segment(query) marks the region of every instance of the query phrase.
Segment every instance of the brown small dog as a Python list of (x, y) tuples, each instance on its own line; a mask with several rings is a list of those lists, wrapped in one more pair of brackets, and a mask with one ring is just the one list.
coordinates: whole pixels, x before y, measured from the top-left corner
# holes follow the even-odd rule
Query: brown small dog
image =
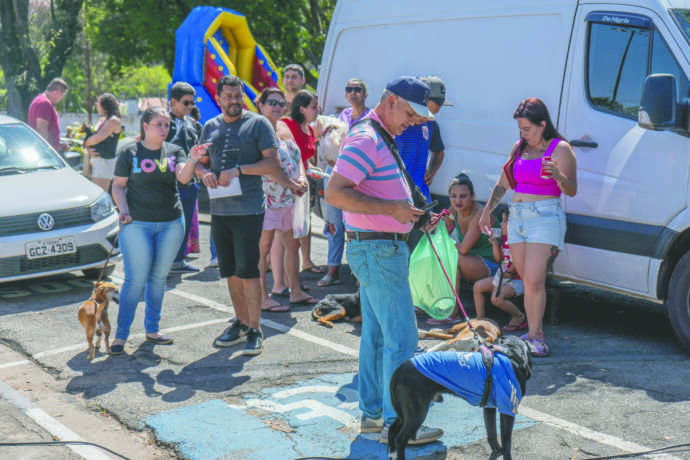
[[(107, 312), (107, 308), (111, 300), (117, 303), (119, 302), (118, 295), (119, 293), (118, 288), (115, 284), (108, 282), (101, 281), (99, 282), (94, 282), (94, 289), (90, 298), (81, 305), (78, 310), (78, 318), (85, 330), (86, 334), (87, 342), (89, 346), (89, 359), (93, 359), (94, 355), (94, 348), (100, 348), (100, 341), (103, 334), (105, 335), (105, 342), (106, 352), (110, 352), (109, 336), (111, 328)], [(98, 335), (94, 346), (93, 339), (94, 334)]]
[[(451, 349), (458, 351), (473, 351), (475, 346), (474, 334), (465, 321), (445, 330), (435, 329), (428, 331), (419, 330), (418, 335), (419, 339), (435, 338), (445, 340), (432, 348), (428, 351), (441, 351)], [(500, 327), (493, 320), (487, 319), (471, 319), (470, 322), (483, 342), (494, 343), (502, 334)]]

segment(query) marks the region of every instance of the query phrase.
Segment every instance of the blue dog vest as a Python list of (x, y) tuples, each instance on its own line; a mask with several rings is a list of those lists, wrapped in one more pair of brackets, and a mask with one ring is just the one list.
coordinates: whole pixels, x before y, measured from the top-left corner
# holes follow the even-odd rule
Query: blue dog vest
[[(481, 353), (446, 351), (420, 354), (412, 358), (412, 363), (422, 374), (452, 391), (472, 405), (479, 406), (484, 392), (484, 388), (487, 372), (483, 362)], [(521, 389), (514, 372), (510, 359), (502, 353), (496, 352), (494, 356), (494, 363), (492, 369), (493, 387), (486, 407), (497, 408), (500, 412), (508, 415), (515, 416), (522, 396)]]

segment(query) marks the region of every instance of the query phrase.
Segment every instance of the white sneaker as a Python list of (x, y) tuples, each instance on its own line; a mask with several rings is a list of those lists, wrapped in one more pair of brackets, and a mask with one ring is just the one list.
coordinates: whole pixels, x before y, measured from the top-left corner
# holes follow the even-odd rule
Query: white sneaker
[(217, 257), (211, 259), (208, 266), (212, 268), (214, 268), (218, 267), (218, 261)]
[[(414, 437), (408, 441), (408, 445), (420, 445), (430, 443), (435, 441), (442, 437), (444, 433), (442, 429), (434, 428), (430, 428), (424, 425), (422, 425), (417, 431)], [(389, 426), (384, 425), (379, 438), (379, 442), (386, 443), (388, 442), (388, 436)]]
[(382, 418), (376, 419), (372, 419), (365, 416), (362, 416), (360, 420), (360, 433), (380, 433), (384, 425)]

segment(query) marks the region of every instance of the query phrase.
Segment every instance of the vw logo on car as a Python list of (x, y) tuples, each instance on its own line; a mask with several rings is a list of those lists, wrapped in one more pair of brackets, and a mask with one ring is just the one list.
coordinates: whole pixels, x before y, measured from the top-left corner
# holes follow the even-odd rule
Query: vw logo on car
[(53, 228), (54, 224), (54, 219), (50, 214), (46, 213), (43, 213), (39, 215), (37, 223), (38, 223), (39, 228), (45, 231), (49, 231)]

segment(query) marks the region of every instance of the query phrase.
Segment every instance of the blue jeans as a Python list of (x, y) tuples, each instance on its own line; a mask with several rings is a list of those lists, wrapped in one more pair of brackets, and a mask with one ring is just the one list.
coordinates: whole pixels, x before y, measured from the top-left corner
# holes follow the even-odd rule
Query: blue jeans
[(360, 295), (362, 314), (362, 324), (359, 359), (359, 406), (365, 416), (376, 419), (382, 416), (386, 424), (392, 423), (397, 417), (391, 402), (389, 389), (391, 376), (398, 366), (413, 356), (418, 340), (416, 320), (408, 280), (408, 269), (409, 249), (405, 243), (388, 240), (379, 240), (357, 241), (353, 240), (348, 243), (347, 256), (352, 271), (360, 282)]
[(164, 293), (166, 288), (166, 279), (185, 231), (184, 219), (181, 215), (179, 218), (168, 222), (156, 222), (134, 221), (122, 227), (119, 238), (120, 248), (124, 264), (125, 280), (121, 287), (116, 338), (127, 340), (139, 300), (145, 293), (145, 328), (147, 335), (158, 332)]
[[(336, 230), (335, 234), (328, 233), (328, 266), (341, 266), (345, 242), (345, 230), (342, 210), (326, 204), (326, 214), (325, 219), (328, 226), (329, 223), (334, 225)], [(327, 175), (331, 173), (332, 168), (329, 166), (326, 170)], [(328, 178), (324, 178), (324, 190), (327, 186)]]
[(178, 189), (182, 206), (185, 226), (185, 230), (182, 243), (175, 258), (174, 262), (182, 262), (185, 256), (188, 239), (191, 228), (199, 190), (198, 185), (195, 183), (188, 186), (182, 186), (178, 185)]

